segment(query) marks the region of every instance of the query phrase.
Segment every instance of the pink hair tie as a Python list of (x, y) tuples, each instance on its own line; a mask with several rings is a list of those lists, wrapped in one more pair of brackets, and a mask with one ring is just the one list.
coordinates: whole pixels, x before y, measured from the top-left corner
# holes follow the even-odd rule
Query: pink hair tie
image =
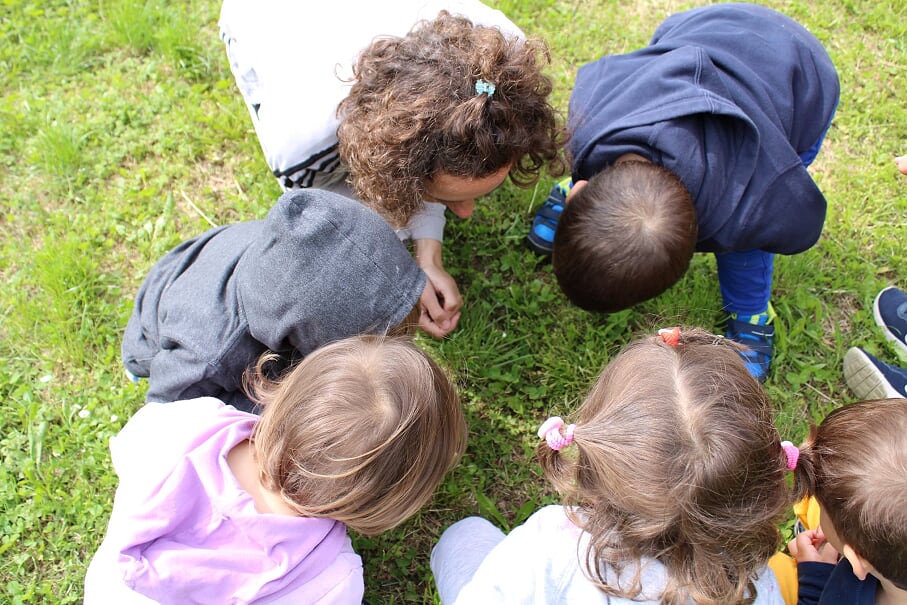
[(681, 334), (681, 327), (672, 327), (674, 328), (659, 329), (658, 334), (666, 344), (672, 347), (675, 347), (679, 345)]
[(563, 421), (561, 417), (554, 416), (547, 419), (541, 426), (538, 431), (538, 436), (545, 439), (549, 447), (554, 451), (558, 451), (572, 443), (575, 429), (575, 424), (571, 424), (566, 427), (565, 434), (561, 435), (560, 430), (563, 425)]
[(800, 453), (799, 448), (789, 441), (782, 441), (781, 446), (786, 456), (787, 462), (786, 467), (790, 472), (796, 469)]

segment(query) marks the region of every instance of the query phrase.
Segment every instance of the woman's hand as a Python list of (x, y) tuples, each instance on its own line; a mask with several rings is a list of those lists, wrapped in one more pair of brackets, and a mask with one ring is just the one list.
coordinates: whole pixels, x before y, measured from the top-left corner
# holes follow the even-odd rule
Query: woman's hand
[(421, 308), (419, 325), (427, 333), (436, 338), (442, 338), (454, 330), (458, 323), (463, 302), (456, 283), (450, 275), (444, 270), (441, 259), (441, 241), (427, 239), (421, 239), (414, 242), (417, 262), (427, 276), (426, 285), (420, 300)]

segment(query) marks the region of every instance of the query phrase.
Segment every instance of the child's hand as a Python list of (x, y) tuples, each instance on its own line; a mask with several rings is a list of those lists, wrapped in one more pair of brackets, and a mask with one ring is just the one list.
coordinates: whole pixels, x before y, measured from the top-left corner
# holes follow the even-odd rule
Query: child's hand
[(788, 550), (798, 563), (805, 562), (819, 562), (835, 564), (838, 561), (839, 555), (835, 548), (827, 541), (820, 527), (818, 530), (806, 530), (797, 535), (795, 539), (790, 541), (788, 545)]
[(901, 173), (907, 175), (907, 155), (902, 155), (904, 156), (895, 157), (895, 162), (898, 169)]

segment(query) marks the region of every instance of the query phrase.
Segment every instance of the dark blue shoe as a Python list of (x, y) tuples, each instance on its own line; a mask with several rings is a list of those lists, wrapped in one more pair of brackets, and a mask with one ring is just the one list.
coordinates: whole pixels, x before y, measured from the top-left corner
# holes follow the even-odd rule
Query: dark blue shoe
[(857, 398), (863, 400), (907, 397), (907, 370), (884, 363), (862, 349), (854, 347), (848, 350), (844, 359), (844, 375), (848, 386)]
[[(755, 324), (733, 317), (728, 317), (726, 327), (726, 337), (747, 347), (749, 349), (740, 353), (747, 369), (752, 376), (761, 383), (764, 383), (767, 377), (773, 355), (773, 342), (775, 333), (774, 326), (770, 324)], [(774, 313), (764, 313), (766, 321), (772, 321), (770, 317)]]
[(907, 352), (907, 293), (893, 286), (883, 289), (874, 300), (873, 309), (876, 322), (882, 328), (886, 339), (892, 342), (905, 352)]
[(537, 212), (535, 216), (529, 233), (526, 239), (528, 246), (539, 255), (548, 256), (552, 255), (555, 234), (558, 222), (566, 204), (566, 197), (573, 185), (572, 180), (568, 178), (554, 185), (547, 199)]

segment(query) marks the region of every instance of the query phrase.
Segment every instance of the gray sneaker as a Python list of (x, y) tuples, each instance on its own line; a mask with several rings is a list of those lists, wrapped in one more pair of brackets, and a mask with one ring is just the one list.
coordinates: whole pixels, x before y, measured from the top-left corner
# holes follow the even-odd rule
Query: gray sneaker
[(848, 386), (857, 398), (862, 400), (907, 397), (907, 370), (884, 363), (862, 349), (855, 347), (848, 350), (845, 356), (843, 366), (845, 379)]

